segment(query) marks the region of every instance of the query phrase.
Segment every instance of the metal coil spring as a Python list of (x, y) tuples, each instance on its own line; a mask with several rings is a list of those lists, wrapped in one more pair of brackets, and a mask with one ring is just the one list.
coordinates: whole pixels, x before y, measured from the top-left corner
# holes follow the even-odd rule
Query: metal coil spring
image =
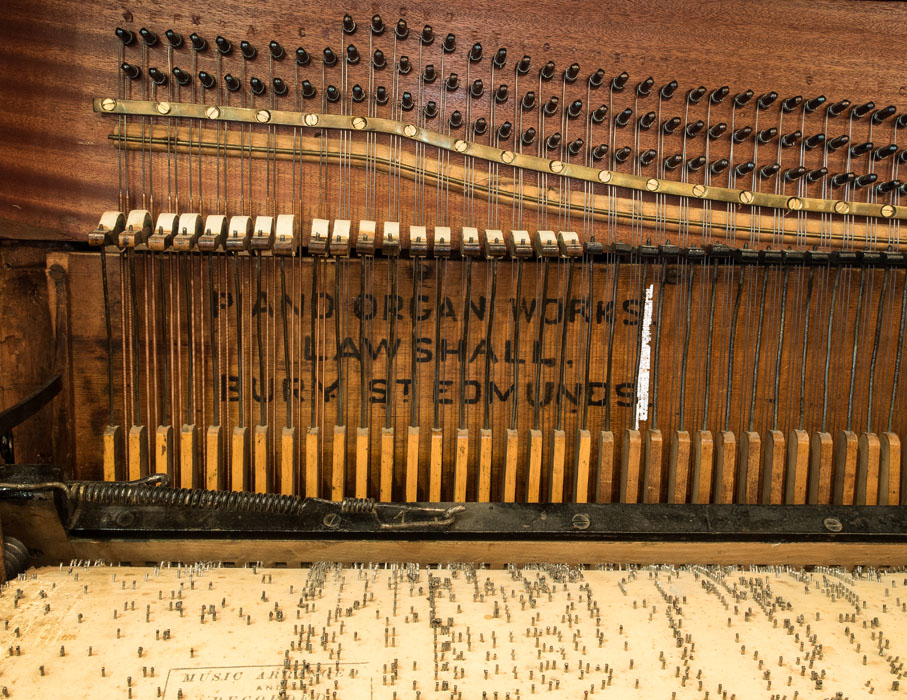
[(376, 512), (376, 503), (375, 499), (369, 498), (344, 498), (341, 503), (341, 514), (370, 514)]

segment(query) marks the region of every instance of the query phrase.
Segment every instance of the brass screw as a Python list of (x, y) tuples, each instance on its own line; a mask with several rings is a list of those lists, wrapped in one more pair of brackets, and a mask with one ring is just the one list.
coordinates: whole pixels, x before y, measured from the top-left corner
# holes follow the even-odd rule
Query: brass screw
[(367, 123), (366, 119), (360, 116), (358, 116), (353, 118), (352, 123), (353, 127), (358, 130), (362, 130), (366, 127)]
[(158, 103), (156, 108), (159, 113), (163, 115), (168, 114), (171, 110), (171, 106), (169, 102), (164, 101)]
[(101, 106), (104, 111), (113, 111), (116, 106), (116, 100), (109, 98), (104, 98), (101, 102)]
[(837, 201), (834, 205), (834, 211), (839, 214), (847, 214), (850, 210), (849, 203), (842, 201)]
[(803, 208), (803, 204), (802, 200), (796, 197), (792, 197), (787, 200), (787, 207), (792, 210), (797, 211)]
[(502, 151), (501, 158), (504, 163), (509, 164), (513, 162), (515, 158), (515, 154), (510, 151)]
[(258, 122), (263, 123), (267, 123), (271, 118), (271, 113), (267, 110), (259, 110), (256, 114), (256, 118)]
[(313, 127), (317, 125), (319, 120), (317, 114), (308, 113), (304, 117), (304, 123), (306, 126)]
[(218, 107), (214, 106), (210, 106), (206, 108), (205, 114), (207, 118), (212, 119), (217, 119), (220, 115), (220, 111)]
[(459, 139), (454, 142), (454, 149), (460, 153), (464, 153), (468, 148), (468, 144), (464, 141)]
[(646, 182), (646, 188), (648, 191), (655, 192), (659, 187), (659, 181), (655, 178), (649, 178)]
[(612, 173), (606, 170), (601, 170), (598, 174), (599, 181), (606, 184), (610, 182), (612, 178)]
[(754, 199), (754, 194), (750, 191), (742, 191), (739, 195), (739, 201), (744, 204), (748, 205), (753, 203)]
[(706, 194), (706, 187), (700, 184), (695, 184), (692, 191), (694, 196), (701, 198)]
[(411, 124), (404, 125), (404, 135), (410, 138), (415, 137), (417, 130), (415, 126)]
[(553, 160), (549, 166), (551, 171), (555, 173), (561, 173), (564, 169), (566, 165), (562, 162), (557, 160)]
[(889, 204), (886, 204), (881, 207), (881, 212), (882, 216), (889, 218), (895, 215), (895, 207)]

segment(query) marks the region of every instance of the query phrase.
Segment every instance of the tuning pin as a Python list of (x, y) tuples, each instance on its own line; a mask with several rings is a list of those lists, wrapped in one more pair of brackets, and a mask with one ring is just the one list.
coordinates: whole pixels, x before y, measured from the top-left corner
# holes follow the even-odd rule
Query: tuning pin
[(140, 67), (136, 65), (123, 62), (120, 67), (123, 73), (129, 78), (133, 80), (138, 80), (141, 76), (142, 72)]
[(666, 158), (663, 162), (664, 168), (668, 171), (672, 171), (678, 168), (683, 162), (683, 156), (680, 154), (676, 154)]
[(459, 86), (459, 81), (457, 73), (451, 73), (446, 81), (445, 85), (448, 91), (455, 91)]
[(807, 114), (812, 113), (820, 107), (826, 102), (826, 98), (823, 94), (817, 97), (807, 101), (804, 105), (804, 109)]
[(316, 94), (316, 89), (312, 83), (307, 80), (303, 80), (301, 87), (301, 93), (303, 98), (308, 99), (314, 98)]
[(512, 125), (510, 121), (506, 121), (498, 128), (497, 135), (498, 139), (504, 141), (508, 140), (512, 134)]
[(686, 165), (688, 171), (693, 172), (700, 170), (706, 163), (706, 157), (701, 155), (687, 160)]
[(754, 95), (753, 91), (749, 89), (745, 91), (737, 94), (734, 98), (733, 102), (735, 108), (742, 108), (751, 100)]
[(551, 116), (555, 114), (557, 110), (559, 102), (558, 98), (552, 95), (546, 103), (543, 110), (545, 116)]
[(560, 132), (556, 132), (547, 137), (546, 142), (546, 148), (549, 150), (554, 150), (560, 145), (562, 138)]
[(903, 196), (907, 194), (907, 183), (905, 183), (900, 185), (898, 189), (898, 193)]
[(531, 60), (528, 55), (524, 55), (517, 64), (516, 68), (516, 72), (521, 75), (525, 75), (529, 73)]
[(166, 85), (168, 78), (166, 74), (155, 67), (149, 67), (148, 72), (149, 76), (153, 83), (158, 86), (162, 86)]
[(191, 74), (183, 70), (178, 67), (173, 67), (172, 72), (177, 83), (181, 86), (186, 86), (190, 84), (192, 79)]
[(536, 130), (532, 127), (530, 127), (524, 131), (521, 136), (521, 143), (526, 146), (530, 145), (534, 142), (536, 134)]
[(295, 58), (297, 65), (302, 66), (307, 66), (310, 62), (310, 57), (307, 51), (301, 47), (297, 47), (295, 54)]
[(433, 64), (428, 64), (423, 68), (422, 78), (423, 82), (427, 84), (433, 83), (437, 79), (437, 74), (435, 68)]
[(633, 115), (633, 110), (629, 107), (624, 110), (615, 116), (614, 122), (616, 127), (621, 128), (626, 127), (630, 121)]
[(478, 99), (483, 95), (484, 91), (484, 85), (482, 79), (477, 79), (471, 84), (469, 92), (472, 97)]
[(323, 51), (323, 56), (322, 60), (324, 65), (330, 67), (336, 65), (338, 59), (336, 54), (330, 47), (326, 47)]
[(565, 69), (564, 74), (564, 81), (569, 84), (571, 84), (575, 82), (578, 76), (580, 69), (579, 63), (573, 63)]
[(780, 139), (780, 143), (783, 148), (788, 148), (795, 145), (801, 138), (802, 134), (799, 130), (790, 133), (782, 136)]
[(469, 61), (475, 63), (481, 60), (483, 51), (481, 43), (476, 42), (471, 48), (468, 54)]
[(498, 103), (502, 103), (506, 102), (508, 95), (508, 86), (505, 84), (500, 84), (495, 92), (495, 101)]
[(724, 86), (717, 89), (712, 92), (709, 97), (710, 103), (714, 105), (718, 105), (726, 98), (729, 93), (729, 86)]
[(815, 170), (809, 172), (806, 177), (807, 183), (813, 183), (819, 181), (827, 175), (828, 170), (826, 167), (822, 167)]
[(479, 117), (481, 118), (476, 119), (473, 126), (473, 131), (475, 135), (479, 136), (485, 134), (487, 130), (487, 120), (483, 117)]
[(411, 111), (414, 107), (414, 100), (410, 92), (404, 91), (402, 94), (400, 105), (403, 111)]
[(663, 123), (662, 128), (663, 133), (667, 135), (673, 134), (680, 125), (681, 125), (682, 121), (679, 117), (674, 117), (669, 120), (667, 120)]
[(346, 54), (346, 60), (349, 65), (354, 65), (359, 63), (360, 59), (360, 54), (357, 48), (353, 44), (347, 45)]
[(355, 103), (359, 103), (365, 100), (367, 96), (364, 90), (361, 85), (357, 83), (352, 87), (351, 94), (351, 98)]
[(409, 58), (405, 55), (401, 55), (397, 65), (398, 71), (401, 75), (405, 75), (409, 73), (412, 69), (412, 64)]
[(534, 91), (527, 91), (521, 100), (521, 107), (524, 111), (528, 111), (534, 108), (536, 103), (536, 97)]
[(807, 172), (806, 168), (802, 166), (797, 166), (799, 167), (787, 169), (783, 174), (783, 178), (786, 183), (791, 183), (795, 181), (801, 177)]
[(907, 149), (903, 150), (898, 153), (898, 163), (901, 164), (907, 164)]
[(568, 144), (567, 148), (568, 154), (572, 156), (576, 156), (582, 149), (584, 145), (584, 141), (582, 138), (578, 138)]
[(502, 47), (497, 50), (493, 59), (493, 63), (496, 68), (501, 69), (505, 66), (506, 63), (507, 49)]
[(598, 161), (602, 159), (607, 154), (608, 150), (607, 144), (600, 144), (592, 149), (591, 156), (594, 161)]
[(135, 34), (131, 31), (123, 28), (117, 27), (115, 31), (115, 35), (121, 42), (124, 46), (128, 46), (132, 45), (135, 41)]
[(688, 124), (685, 130), (686, 136), (689, 138), (693, 138), (703, 129), (705, 125), (702, 120), (697, 120), (696, 122)]
[(907, 127), (907, 113), (898, 116), (895, 122), (895, 129), (901, 129)]
[(650, 165), (655, 159), (657, 155), (656, 150), (652, 149), (648, 149), (638, 156), (638, 161), (641, 167), (646, 167)]
[(449, 116), (449, 124), (452, 129), (457, 129), (461, 127), (463, 123), (463, 118), (461, 112), (456, 110)]
[(567, 109), (567, 114), (568, 118), (572, 119), (576, 119), (581, 114), (583, 105), (582, 100), (577, 99), (570, 104)]
[(711, 174), (716, 176), (721, 174), (725, 170), (726, 170), (730, 162), (726, 159), (722, 158), (712, 162), (709, 167)]
[(288, 87), (285, 81), (279, 77), (274, 77), (272, 80), (272, 85), (273, 91), (276, 96), (282, 96), (286, 95), (288, 91)]
[(802, 96), (797, 96), (791, 97), (784, 100), (782, 102), (781, 108), (783, 113), (788, 113), (792, 111), (802, 103)]
[(357, 28), (357, 24), (350, 14), (345, 14), (342, 20), (342, 29), (344, 33), (350, 35), (354, 33)]
[(339, 100), (341, 96), (340, 91), (336, 87), (332, 85), (328, 85), (325, 91), (326, 100), (330, 103), (335, 103)]
[(240, 51), (243, 58), (247, 60), (252, 60), (256, 58), (257, 54), (257, 50), (251, 43), (246, 40), (242, 40), (240, 44)]
[(819, 133), (804, 139), (804, 146), (806, 150), (811, 150), (817, 147), (822, 145), (825, 141), (825, 134)]
[(650, 111), (639, 118), (638, 122), (640, 130), (647, 130), (651, 128), (653, 124), (657, 121), (657, 115), (654, 111)]
[(827, 141), (826, 146), (827, 152), (831, 153), (848, 144), (850, 138), (846, 135), (842, 135)]
[(614, 152), (614, 158), (617, 163), (622, 163), (628, 160), (633, 150), (629, 147), (623, 147)]
[(432, 26), (425, 24), (420, 34), (420, 40), (422, 44), (427, 46), (432, 44), (434, 40), (434, 34)]
[(153, 47), (158, 43), (158, 39), (157, 35), (153, 32), (144, 27), (143, 27), (138, 31), (143, 40), (145, 44), (149, 47)]
[(588, 81), (590, 88), (596, 89), (600, 87), (603, 83), (604, 73), (603, 69), (599, 68), (593, 73), (589, 76)]
[(216, 79), (210, 74), (205, 71), (200, 71), (198, 74), (198, 78), (199, 82), (204, 89), (213, 89), (216, 85)]
[(885, 182), (876, 185), (875, 189), (878, 194), (884, 195), (889, 193), (896, 189), (901, 185), (901, 181), (896, 179)]
[(860, 176), (855, 179), (853, 183), (854, 188), (859, 189), (874, 184), (877, 180), (879, 176), (875, 173), (869, 173)]
[(273, 40), (269, 42), (269, 51), (270, 57), (274, 60), (284, 60), (286, 53), (282, 46), (277, 41)]
[(864, 142), (864, 143), (855, 145), (850, 148), (851, 157), (857, 157), (869, 152), (873, 149), (873, 142)]
[(777, 135), (778, 131), (776, 128), (770, 128), (761, 130), (757, 133), (756, 138), (757, 143), (761, 145), (767, 143)]
[(874, 161), (880, 161), (884, 159), (893, 155), (897, 150), (897, 144), (890, 144), (890, 145), (882, 147), (877, 148), (873, 153), (872, 157)]
[(827, 115), (830, 117), (836, 117), (843, 113), (851, 104), (849, 100), (844, 99), (830, 105), (827, 109)]
[(733, 143), (737, 144), (741, 143), (747, 139), (752, 132), (752, 127), (748, 126), (745, 126), (735, 130), (732, 134), (732, 139)]
[(851, 117), (854, 119), (861, 119), (874, 109), (875, 105), (872, 101), (867, 102), (867, 103), (853, 107), (851, 111)]
[(711, 127), (708, 131), (708, 136), (709, 140), (715, 140), (721, 137), (727, 130), (727, 124), (722, 122), (715, 125)]
[(230, 92), (234, 92), (238, 91), (241, 87), (241, 83), (239, 79), (235, 77), (228, 73), (223, 77), (224, 84)]
[(552, 79), (554, 75), (555, 69), (555, 65), (553, 61), (548, 61), (540, 70), (540, 78), (543, 80), (548, 81)]
[(748, 161), (739, 164), (735, 166), (734, 170), (736, 177), (744, 177), (751, 173), (755, 170), (755, 163), (752, 161)]
[(619, 74), (612, 79), (611, 84), (611, 91), (620, 91), (624, 89), (626, 84), (629, 79), (629, 75), (624, 71)]
[(408, 38), (409, 32), (408, 25), (405, 19), (400, 18), (397, 23), (395, 27), (395, 34), (398, 40), (404, 40)]
[(427, 119), (432, 119), (438, 116), (438, 108), (436, 102), (430, 100), (423, 109), (423, 113)]
[(663, 100), (668, 100), (672, 98), (678, 88), (678, 84), (676, 80), (673, 80), (663, 86), (660, 91), (660, 95)]
[(232, 43), (224, 37), (220, 35), (218, 35), (215, 40), (215, 44), (219, 53), (224, 56), (228, 55), (232, 53)]
[(373, 55), (372, 64), (376, 70), (381, 70), (385, 68), (387, 64), (386, 58), (382, 50), (376, 49)]
[(259, 96), (265, 93), (266, 87), (264, 83), (260, 79), (256, 77), (252, 77), (250, 80), (250, 85), (252, 93)]
[(165, 37), (167, 38), (168, 42), (172, 48), (177, 49), (183, 45), (184, 41), (182, 35), (178, 33), (171, 29), (167, 29), (165, 32)]
[(602, 103), (591, 115), (591, 119), (593, 123), (599, 124), (603, 122), (607, 118), (608, 107)]
[(775, 175), (780, 169), (780, 165), (778, 163), (774, 163), (774, 164), (763, 166), (759, 169), (759, 177), (764, 180), (769, 179)]
[(456, 39), (454, 34), (448, 33), (443, 43), (443, 51), (446, 53), (451, 53), (455, 51), (456, 47)]
[(851, 172), (833, 175), (830, 181), (832, 187), (840, 187), (848, 184), (852, 182), (855, 178), (855, 174)]
[(890, 105), (874, 112), (872, 116), (872, 124), (879, 125), (886, 119), (894, 115), (896, 109), (894, 105)]
[(706, 93), (706, 89), (704, 86), (700, 86), (700, 87), (690, 90), (687, 95), (687, 100), (689, 104), (695, 104), (699, 102)]
[(649, 95), (654, 84), (654, 79), (650, 76), (643, 81), (637, 84), (636, 89), (636, 95), (639, 97), (645, 97)]
[(766, 110), (778, 99), (778, 95), (775, 91), (771, 91), (764, 94), (758, 98), (757, 103), (757, 110)]
[(383, 20), (379, 14), (376, 14), (371, 17), (370, 26), (371, 30), (374, 35), (381, 35), (385, 30), (385, 24)]

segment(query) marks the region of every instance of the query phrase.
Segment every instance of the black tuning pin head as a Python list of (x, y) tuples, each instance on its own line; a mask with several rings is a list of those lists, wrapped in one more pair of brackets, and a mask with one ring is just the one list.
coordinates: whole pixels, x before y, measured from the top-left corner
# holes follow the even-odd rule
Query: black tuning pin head
[(746, 140), (751, 134), (753, 130), (751, 126), (745, 126), (735, 130), (732, 134), (732, 140), (734, 144), (739, 144)]
[(445, 83), (445, 86), (448, 91), (453, 91), (457, 90), (459, 86), (459, 81), (457, 73), (451, 73)]
[(795, 131), (784, 135), (780, 139), (780, 143), (783, 148), (788, 148), (793, 146), (797, 144), (803, 134), (798, 130)]
[(654, 79), (650, 76), (636, 85), (636, 95), (639, 97), (645, 97), (651, 94), (651, 91), (654, 84)]
[(158, 86), (163, 86), (167, 84), (168, 78), (166, 74), (155, 67), (150, 67), (148, 70), (148, 74), (153, 83)]
[(591, 115), (591, 119), (593, 123), (600, 124), (604, 122), (607, 116), (608, 111), (608, 107), (602, 103), (597, 109), (593, 111)]
[(591, 150), (591, 155), (593, 160), (598, 161), (602, 159), (607, 154), (608, 150), (607, 144), (600, 144)]
[(754, 94), (753, 90), (748, 89), (745, 91), (737, 94), (734, 98), (733, 102), (735, 108), (742, 108), (753, 98)]
[(456, 38), (454, 34), (448, 33), (445, 38), (443, 44), (443, 51), (446, 53), (451, 53), (455, 51), (456, 47)]
[(765, 110), (769, 108), (778, 98), (778, 94), (774, 91), (770, 91), (760, 96), (757, 101), (757, 110)]
[(907, 195), (907, 183), (905, 183), (900, 185), (898, 189), (898, 193), (903, 196)]
[(873, 142), (865, 142), (864, 143), (858, 144), (851, 147), (850, 150), (851, 157), (857, 157), (863, 155), (867, 153), (873, 149)]
[(754, 171), (756, 167), (754, 161), (748, 161), (735, 165), (734, 170), (736, 177), (744, 177), (748, 175)]
[(816, 182), (822, 179), (827, 175), (828, 171), (827, 167), (822, 167), (811, 171), (807, 174), (806, 179), (809, 184)]
[(584, 141), (582, 138), (577, 138), (569, 144), (568, 143), (567, 150), (570, 156), (575, 156), (580, 153), (584, 145)]
[(710, 94), (709, 99), (710, 103), (714, 105), (718, 105), (726, 98), (729, 93), (729, 86), (724, 86), (715, 90)]
[(708, 136), (709, 140), (715, 140), (721, 137), (727, 130), (727, 124), (722, 122), (715, 125), (708, 129)]
[(138, 31), (143, 40), (145, 44), (149, 47), (155, 46), (158, 42), (158, 35), (144, 27), (143, 27)]
[(397, 67), (398, 71), (401, 75), (405, 75), (411, 72), (412, 68), (412, 64), (409, 58), (405, 55), (401, 55)]
[(554, 75), (555, 69), (555, 65), (553, 61), (548, 61), (540, 70), (540, 78), (543, 80), (548, 81), (552, 79)]
[(167, 38), (168, 42), (172, 48), (177, 49), (183, 45), (184, 41), (182, 35), (176, 32), (172, 29), (167, 29), (165, 32), (165, 37)]
[(329, 85), (326, 87), (325, 94), (326, 98), (329, 103), (335, 103), (340, 100), (341, 94), (339, 90), (333, 85)]
[(457, 129), (461, 127), (463, 123), (463, 119), (462, 114), (459, 110), (455, 110), (449, 117), (449, 125), (451, 129)]
[(887, 194), (898, 188), (901, 184), (901, 181), (896, 179), (877, 184), (875, 188), (877, 193), (882, 195)]
[(131, 31), (120, 27), (116, 27), (115, 34), (124, 46), (129, 46), (135, 43), (135, 34)]
[(660, 95), (663, 100), (668, 100), (672, 98), (678, 88), (678, 82), (675, 80), (673, 80), (663, 86), (660, 91)]
[(589, 76), (588, 83), (591, 88), (596, 89), (600, 87), (603, 83), (604, 77), (604, 70), (600, 68), (593, 73)]
[(426, 64), (423, 70), (422, 79), (424, 83), (429, 84), (435, 82), (437, 77), (437, 73), (433, 64)]
[(870, 101), (862, 105), (854, 106), (851, 111), (851, 117), (854, 119), (861, 119), (872, 111), (875, 107), (874, 102)]
[(389, 99), (389, 95), (387, 90), (385, 86), (379, 85), (376, 89), (375, 94), (375, 98), (376, 104), (380, 105), (384, 105), (388, 103)]
[(906, 149), (899, 152), (897, 157), (899, 165), (900, 164), (907, 164), (907, 149)]
[(886, 119), (894, 115), (896, 108), (892, 104), (886, 107), (875, 111), (872, 116), (872, 123), (875, 125), (879, 125)]
[(556, 149), (560, 145), (562, 138), (560, 132), (555, 132), (547, 137), (545, 145), (547, 150), (552, 150)]
[(564, 74), (564, 79), (566, 83), (571, 84), (575, 82), (579, 74), (580, 68), (579, 64), (574, 62), (565, 69)]
[(702, 120), (698, 120), (695, 122), (687, 125), (685, 131), (687, 137), (692, 138), (702, 131), (705, 125)]
[(646, 167), (652, 164), (655, 160), (657, 155), (657, 151), (653, 149), (648, 149), (639, 155), (638, 160), (641, 167)]
[(323, 64), (328, 67), (331, 67), (337, 64), (337, 55), (330, 47), (326, 47), (323, 51), (322, 58)]
[(438, 113), (438, 107), (436, 102), (432, 101), (428, 101), (423, 110), (424, 116), (428, 119), (433, 119), (437, 117)]
[(551, 96), (542, 109), (545, 116), (550, 116), (554, 115), (557, 111), (559, 101), (556, 96)]
[(842, 173), (834, 175), (830, 180), (832, 187), (839, 187), (844, 186), (852, 182), (855, 178), (855, 174), (851, 172), (846, 173)]
[(895, 121), (895, 129), (901, 129), (907, 127), (907, 113), (899, 115)]
[(409, 30), (408, 25), (405, 19), (400, 18), (397, 23), (394, 31), (396, 36), (398, 40), (404, 40), (408, 38), (409, 34)]
[(788, 113), (792, 111), (802, 103), (802, 96), (797, 95), (786, 99), (782, 101), (781, 109), (783, 113)]
[(506, 102), (508, 97), (508, 86), (505, 84), (500, 84), (495, 92), (495, 101), (500, 104)]
[(878, 177), (877, 173), (870, 173), (859, 176), (855, 179), (852, 185), (857, 189), (863, 188), (873, 184), (877, 181)]
[(122, 62), (120, 66), (121, 70), (128, 78), (132, 80), (136, 80), (140, 78), (142, 73), (141, 69), (138, 65), (130, 64), (126, 62)]
[(264, 94), (266, 90), (266, 86), (263, 81), (256, 77), (252, 77), (250, 80), (250, 86), (252, 93), (259, 96)]
[(269, 42), (269, 54), (273, 60), (283, 60), (287, 54), (281, 44), (274, 40)]
[(364, 90), (361, 85), (357, 83), (352, 87), (351, 94), (351, 98), (355, 103), (359, 103), (365, 100), (367, 96)]
[(639, 118), (638, 122), (640, 130), (648, 130), (654, 125), (657, 120), (657, 115), (655, 111), (650, 111)]
[(476, 42), (471, 48), (468, 55), (469, 61), (475, 63), (481, 60), (483, 51), (481, 43)]
[(295, 54), (295, 60), (298, 66), (307, 66), (310, 62), (310, 56), (306, 50), (301, 47), (297, 47)]
[(198, 74), (198, 79), (200, 84), (205, 90), (212, 89), (216, 86), (216, 80), (214, 76), (205, 71), (200, 71)]
[(424, 25), (424, 26), (420, 34), (420, 40), (422, 44), (427, 46), (432, 44), (434, 40), (434, 34), (433, 29), (431, 25)]
[(629, 75), (624, 71), (619, 74), (612, 79), (611, 84), (611, 91), (620, 91), (624, 89), (629, 79)]
[(231, 54), (233, 49), (231, 42), (224, 37), (220, 35), (218, 35), (215, 40), (215, 44), (219, 53), (225, 56)]
[(478, 136), (484, 135), (488, 129), (487, 121), (484, 117), (480, 117), (475, 120), (473, 127), (473, 133)]
[(532, 127), (528, 127), (522, 134), (520, 138), (521, 142), (524, 146), (529, 146), (534, 142), (536, 135), (536, 130)]
[(198, 33), (193, 32), (190, 36), (190, 41), (194, 50), (198, 52), (206, 51), (208, 45), (206, 40), (197, 34)]
[(804, 139), (804, 146), (806, 150), (811, 150), (823, 144), (826, 138), (824, 133), (819, 133)]
[(493, 64), (496, 68), (501, 69), (505, 66), (506, 62), (507, 50), (503, 46), (497, 50), (493, 59)]
[(381, 70), (385, 68), (387, 64), (386, 58), (382, 50), (376, 49), (373, 55), (372, 64), (376, 70)]
[(778, 163), (774, 163), (774, 164), (763, 166), (759, 169), (759, 175), (760, 179), (765, 180), (769, 179), (775, 175), (780, 169), (780, 165)]
[(848, 144), (850, 139), (847, 135), (842, 135), (829, 140), (826, 143), (826, 148), (827, 152), (831, 153)]
[(273, 91), (276, 96), (282, 96), (286, 95), (288, 91), (288, 87), (286, 83), (282, 78), (278, 77), (274, 77), (272, 80), (272, 87)]
[(301, 87), (301, 94), (304, 99), (310, 99), (315, 97), (316, 93), (316, 89), (312, 83), (308, 80), (303, 80)]
[(231, 74), (227, 74), (223, 76), (224, 84), (228, 90), (228, 91), (233, 92), (240, 90), (241, 86), (240, 80)]
[(729, 165), (729, 160), (722, 158), (714, 161), (710, 164), (709, 168), (711, 175), (719, 175), (727, 169)]
[(664, 159), (663, 163), (665, 170), (670, 171), (676, 170), (683, 162), (683, 156), (680, 154), (675, 154)]
[(516, 72), (521, 75), (525, 75), (529, 72), (530, 68), (531, 59), (528, 55), (524, 55), (517, 64), (516, 68)]
[(851, 104), (849, 100), (844, 99), (830, 105), (827, 109), (827, 115), (830, 117), (836, 117), (843, 113)]
[(414, 107), (414, 100), (412, 95), (409, 91), (404, 91), (401, 98), (400, 106), (403, 111), (411, 111)]
[(796, 167), (788, 169), (783, 173), (783, 178), (785, 182), (790, 183), (794, 182), (803, 176), (807, 171), (806, 167), (801, 166)]
[(345, 14), (342, 20), (342, 29), (344, 33), (350, 35), (354, 33), (357, 28), (357, 24), (350, 14)]
[(172, 72), (177, 83), (181, 86), (187, 86), (191, 83), (192, 79), (191, 74), (183, 70), (178, 67), (173, 67)]
[(243, 58), (247, 60), (252, 60), (256, 58), (257, 54), (257, 50), (250, 42), (246, 40), (242, 40), (240, 44), (240, 51)]
[(687, 95), (687, 102), (690, 104), (695, 104), (699, 102), (706, 93), (706, 89), (704, 86), (700, 86), (700, 87), (690, 90)]
[(897, 152), (897, 144), (890, 144), (887, 146), (879, 147), (873, 152), (872, 159), (875, 161), (880, 161), (893, 155)]
[(614, 152), (614, 158), (617, 163), (622, 163), (627, 161), (630, 157), (632, 153), (632, 149), (626, 146), (621, 148)]
[(693, 172), (700, 170), (707, 162), (705, 156), (700, 155), (700, 156), (692, 158), (687, 161), (686, 166), (688, 171)]
[(814, 112), (822, 106), (826, 102), (826, 98), (823, 94), (817, 97), (807, 101), (804, 105), (805, 112), (809, 114)]
[(357, 48), (353, 44), (347, 45), (346, 54), (346, 60), (349, 65), (354, 65), (359, 63), (360, 59), (360, 54)]
[(662, 125), (662, 130), (665, 135), (669, 135), (674, 133), (681, 125), (682, 121), (679, 117), (674, 117), (669, 120), (664, 121)]
[(567, 114), (568, 118), (573, 119), (578, 118), (582, 111), (583, 104), (581, 99), (577, 99), (570, 104), (567, 109)]
[(504, 141), (508, 140), (511, 136), (513, 131), (511, 122), (506, 121), (498, 128), (497, 135), (498, 139)]
[(385, 30), (385, 24), (383, 20), (379, 14), (372, 15), (370, 22), (370, 29), (374, 35), (381, 35)]
[(615, 116), (614, 121), (616, 127), (621, 128), (626, 127), (629, 123), (632, 118), (633, 114), (633, 110), (629, 107), (624, 110)]
[(471, 85), (469, 90), (469, 94), (474, 98), (478, 99), (483, 95), (484, 91), (484, 85), (482, 79), (476, 79)]
[(756, 142), (760, 145), (766, 144), (773, 139), (777, 135), (778, 131), (776, 128), (770, 128), (761, 130), (756, 134)]

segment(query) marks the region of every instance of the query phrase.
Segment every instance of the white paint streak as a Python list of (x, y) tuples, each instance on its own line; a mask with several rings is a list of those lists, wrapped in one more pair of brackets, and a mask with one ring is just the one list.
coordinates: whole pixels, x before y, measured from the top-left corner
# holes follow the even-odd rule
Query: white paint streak
[(640, 421), (645, 421), (648, 417), (649, 393), (651, 361), (651, 344), (652, 334), (651, 330), (654, 289), (654, 284), (648, 286), (646, 290), (643, 316), (640, 349), (637, 399), (634, 429), (638, 429)]

